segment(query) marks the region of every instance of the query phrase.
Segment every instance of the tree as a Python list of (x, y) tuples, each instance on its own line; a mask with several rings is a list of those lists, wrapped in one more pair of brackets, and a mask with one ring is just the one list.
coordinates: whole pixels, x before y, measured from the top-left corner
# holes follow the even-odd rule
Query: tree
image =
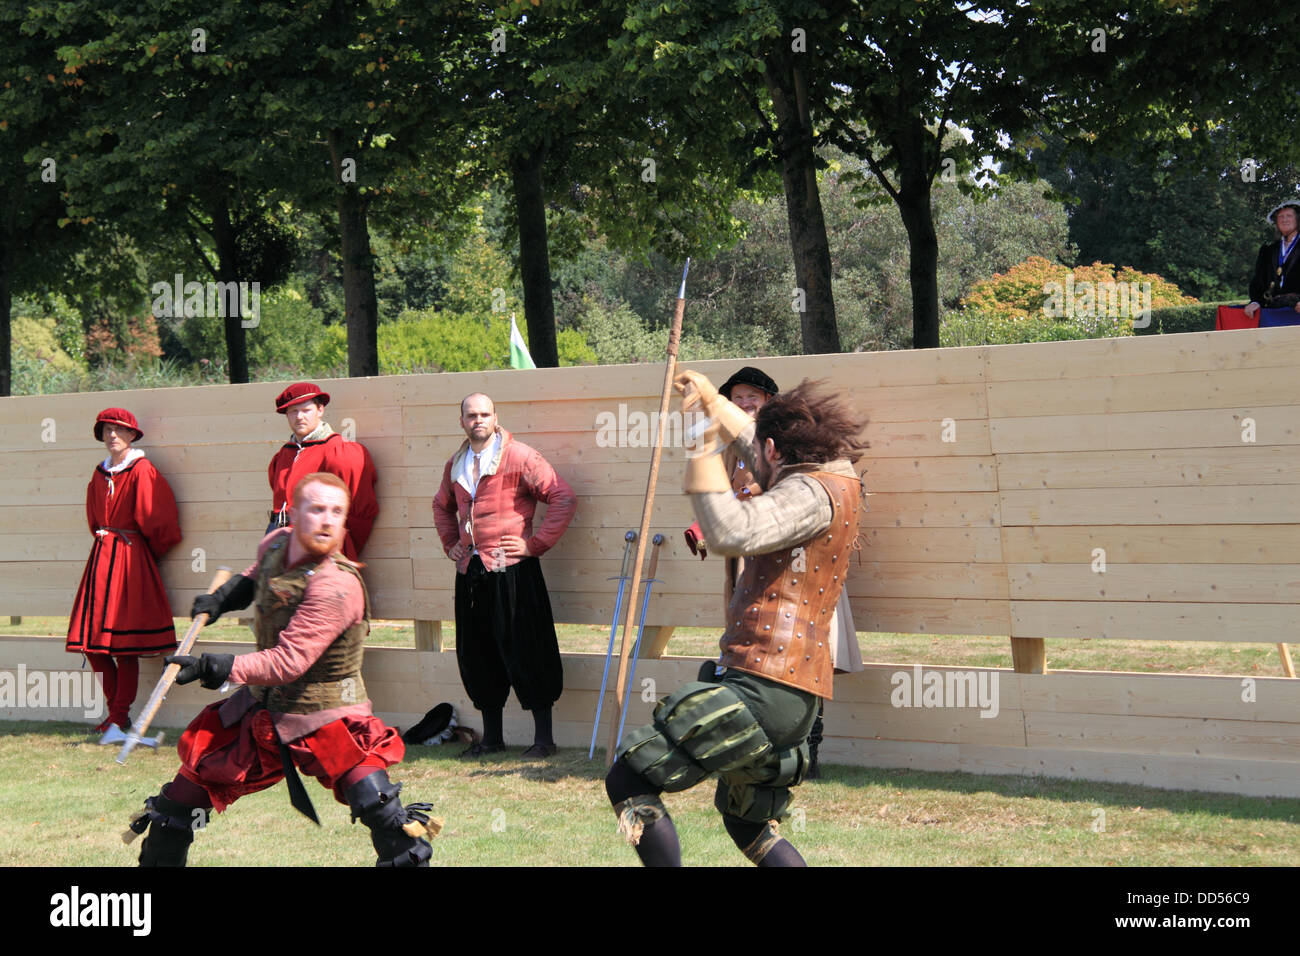
[(833, 287), (831, 257), (817, 179), (819, 164), (816, 151), (821, 111), (832, 95), (831, 38), (838, 35), (853, 7), (849, 2), (816, 3), (805, 0), (732, 0), (703, 4), (673, 4), (639, 0), (628, 6), (623, 36), (610, 44), (614, 60), (644, 77), (655, 77), (674, 93), (672, 110), (703, 115), (720, 147), (736, 159), (778, 171), (785, 197), (796, 286), (792, 293), (799, 308), (804, 351), (811, 353), (840, 351)]
[(1113, 154), (1067, 146), (1058, 136), (1044, 136), (1044, 145), (1032, 154), (1046, 180), (1068, 201), (1071, 239), (1077, 244), (1081, 261), (1110, 261), (1161, 274), (1204, 301), (1231, 300), (1243, 297), (1257, 247), (1272, 237), (1263, 215), (1285, 196), (1294, 196), (1300, 181), (1300, 167), (1260, 156), (1244, 157), (1240, 146), (1231, 145), (1228, 129), (1209, 129), (1203, 145), (1190, 137), (1154, 149), (1143, 143), (1112, 144)]
[(65, 140), (68, 116), (78, 110), (85, 95), (85, 81), (73, 71), (65, 70), (57, 55), (58, 40), (41, 31), (29, 18), (29, 11), (7, 6), (0, 9), (0, 32), (6, 39), (0, 46), (0, 174), (7, 186), (0, 200), (0, 397), (12, 394), (12, 351), (11, 318), (14, 296), (23, 293), (51, 293), (61, 288), (87, 290), (103, 282), (113, 287), (121, 277), (113, 265), (120, 261), (96, 254), (114, 243), (111, 233), (88, 219), (77, 218), (70, 212), (69, 169), (72, 151)]

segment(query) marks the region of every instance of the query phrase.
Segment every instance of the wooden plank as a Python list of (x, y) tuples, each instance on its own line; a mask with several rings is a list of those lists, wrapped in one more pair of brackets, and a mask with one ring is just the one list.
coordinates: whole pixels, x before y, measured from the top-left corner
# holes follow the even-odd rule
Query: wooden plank
[[(906, 422), (870, 421), (861, 436), (871, 443), (867, 454), (871, 459), (892, 458), (989, 456), (992, 450), (988, 419), (956, 419), (948, 426), (942, 417), (930, 420)], [(945, 435), (951, 436), (952, 440), (945, 440)]]
[(1007, 568), (1011, 596), (1016, 599), (1041, 601), (1064, 600), (1254, 603), (1300, 603), (1300, 565), (1160, 564), (1128, 564), (1108, 562), (1104, 573), (1094, 572), (1091, 563), (1063, 564), (1010, 564)]
[(1119, 495), (1108, 489), (1066, 489), (1007, 491), (1000, 494), (1001, 518), (1003, 526), (1086, 525), (1189, 525), (1300, 524), (1300, 497), (1286, 485), (1258, 486), (1136, 488)]
[(956, 764), (951, 769), (970, 773), (1021, 774), (1135, 784), (1160, 788), (1229, 793), (1251, 796), (1300, 797), (1300, 776), (1295, 762), (1278, 760), (1243, 760), (1186, 755), (1130, 754), (1037, 748), (1011, 748), (972, 745), (959, 747)]
[[(956, 563), (979, 562), (1000, 562), (1002, 555), (1002, 532), (995, 528), (892, 528), (862, 528), (860, 535), (862, 554), (883, 561), (923, 560), (929, 562), (951, 562)], [(854, 560), (854, 567), (860, 566)]]
[(1237, 368), (1169, 373), (1108, 374), (1094, 377), (1071, 377), (1052, 380), (992, 381), (987, 385), (989, 417), (997, 419), (1025, 416), (1099, 414), (1196, 409), (1221, 409), (1239, 406), (1271, 406), (1292, 404), (1295, 399), (1294, 369), (1286, 367), (1268, 368)]
[(1297, 733), (1300, 728), (1296, 723), (1195, 718), (1141, 717), (1105, 714), (1079, 715), (1047, 712), (1024, 714), (1025, 738), (1028, 746), (1061, 750), (1075, 749), (1116, 753), (1155, 753), (1167, 755), (1182, 754), (1221, 758), (1296, 761)]
[(986, 457), (873, 458), (870, 452), (858, 464), (860, 476), (868, 492), (985, 492), (998, 490), (998, 474), (996, 458)]
[(1300, 537), (1292, 525), (1239, 524), (1235, 525), (1064, 527), (1007, 527), (1002, 530), (1003, 546), (1008, 563), (1021, 564), (1091, 562), (1093, 548), (1105, 548), (1108, 562), (1143, 564), (1183, 563), (1300, 564)]
[(1252, 330), (1240, 335), (1211, 332), (992, 346), (985, 349), (988, 382), (1104, 377), (1221, 369), (1293, 368), (1300, 364), (1300, 342), (1292, 330), (1283, 328)]
[(1116, 602), (1021, 601), (1010, 601), (1011, 637), (1098, 638), (1133, 640), (1218, 641), (1237, 643), (1274, 643), (1290, 639), (1300, 627), (1300, 606), (1289, 604), (1163, 603)]
[(890, 597), (1005, 599), (1010, 596), (1005, 568), (1000, 565), (971, 563), (870, 562), (851, 567), (849, 578), (852, 582), (852, 595), (861, 598)]
[[(1081, 415), (1041, 416), (993, 419), (988, 422), (991, 450), (997, 454), (1211, 447), (1233, 448), (1251, 445), (1292, 445), (1300, 443), (1300, 406), (1293, 405), (1241, 407), (1230, 409), (1166, 411)], [(1245, 440), (1247, 419), (1254, 421), (1254, 440)]]
[(850, 602), (858, 632), (1009, 635), (1011, 626), (1008, 602), (997, 600), (894, 598), (853, 598)]
[(1020, 706), (1026, 711), (1082, 715), (1115, 714), (1139, 718), (1148, 716), (1300, 723), (1300, 683), (1282, 678), (1082, 671), (1054, 671), (1048, 676), (1023, 675), (1012, 678), (1019, 684)]
[(1237, 447), (1190, 449), (1167, 449), (998, 455), (995, 460), (997, 481), (1002, 490), (1056, 488), (1128, 488), (1189, 485), (1205, 486), (1278, 484), (1289, 485), (1300, 483), (1300, 445), (1246, 445)]
[(905, 493), (884, 492), (870, 495), (866, 508), (860, 512), (859, 520), (861, 528), (942, 527), (997, 527), (999, 523), (999, 494), (990, 492), (950, 493)]
[(833, 702), (827, 707), (826, 733), (844, 732), (847, 728), (862, 734), (863, 728), (871, 728), (871, 736), (884, 739), (956, 743), (993, 744), (1005, 746), (1024, 746), (1025, 734), (1021, 712), (1003, 707), (991, 718), (982, 717), (979, 707), (904, 707), (896, 708), (887, 703), (877, 705)]
[[(891, 705), (895, 690), (901, 694), (904, 680), (910, 679), (912, 688), (924, 685), (930, 672), (939, 672), (946, 684), (949, 672), (967, 679), (967, 675), (975, 675), (975, 679), (990, 682), (996, 674), (999, 711), (1017, 711), (1022, 708), (1019, 677), (1006, 669), (970, 667), (957, 667), (927, 664), (921, 667), (921, 675), (917, 677), (917, 664), (867, 663), (863, 670), (852, 674), (836, 674), (834, 678), (834, 710), (838, 715), (841, 705), (855, 702), (876, 705)], [(832, 726), (839, 727), (838, 718)]]

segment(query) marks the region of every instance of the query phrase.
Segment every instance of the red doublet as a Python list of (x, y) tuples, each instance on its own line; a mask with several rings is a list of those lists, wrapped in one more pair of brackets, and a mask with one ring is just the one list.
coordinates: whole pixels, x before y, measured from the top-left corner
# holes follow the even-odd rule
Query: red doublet
[(357, 561), (368, 540), (379, 511), (375, 489), (377, 475), (371, 456), (362, 443), (346, 441), (338, 434), (333, 434), (323, 440), (304, 443), (289, 442), (279, 450), (270, 462), (268, 476), (273, 498), (273, 511), (278, 514), (287, 509), (293, 489), (299, 480), (311, 473), (324, 472), (335, 474), (347, 484), (351, 495), (343, 552), (348, 559)]
[[(249, 691), (248, 686), (282, 686), (299, 680), (346, 630), (365, 618), (366, 608), (360, 581), (327, 558), (318, 563), (301, 603), (285, 628), (279, 634), (275, 647), (236, 656), (230, 681), (246, 685), (229, 698), (206, 706), (186, 729), (178, 745), (182, 776), (204, 788), (218, 812), (240, 797), (272, 786), (285, 775), (277, 739), (284, 741), (296, 766), (331, 789), (339, 802), (347, 803), (337, 784), (350, 771), (361, 766), (382, 769), (402, 761), (404, 745), (398, 732), (373, 716), (369, 699), (310, 713), (284, 713), (264, 709)], [(271, 544), (292, 532), (279, 528), (262, 540), (257, 563), (243, 573), (252, 578)]]
[(146, 458), (140, 457), (120, 472), (110, 475), (101, 465), (97, 467), (87, 489), (86, 513), (93, 543), (71, 615), (66, 647), (69, 652), (110, 653), (117, 655), (149, 655), (174, 651), (177, 646), (171, 608), (156, 562), (182, 538), (177, 509), (171, 487)]

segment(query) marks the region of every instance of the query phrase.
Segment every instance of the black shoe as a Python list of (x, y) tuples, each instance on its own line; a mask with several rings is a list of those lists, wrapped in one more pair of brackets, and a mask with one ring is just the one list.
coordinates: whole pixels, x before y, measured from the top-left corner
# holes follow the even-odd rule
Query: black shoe
[(522, 753), (521, 757), (536, 759), (545, 758), (554, 755), (557, 751), (557, 746), (553, 743), (539, 743), (534, 744)]

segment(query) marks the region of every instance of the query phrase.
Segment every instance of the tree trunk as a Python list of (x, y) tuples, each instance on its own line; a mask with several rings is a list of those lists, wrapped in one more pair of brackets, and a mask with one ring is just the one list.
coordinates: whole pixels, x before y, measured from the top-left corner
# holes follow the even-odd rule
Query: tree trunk
[(12, 393), (12, 386), (11, 287), (12, 257), (10, 241), (6, 238), (0, 238), (0, 397), (9, 397)]
[(511, 169), (519, 232), (519, 264), (524, 293), (524, 309), (529, 336), (529, 351), (537, 367), (558, 367), (559, 363), (549, 258), (544, 188), (542, 179), (543, 149), (539, 147), (527, 153), (516, 153), (511, 156)]
[(329, 133), (329, 145), (335, 169), (339, 226), (341, 239), (349, 370), (350, 377), (375, 376), (379, 374), (377, 339), (378, 312), (373, 260), (368, 230), (368, 204), (356, 183), (342, 182), (342, 160), (346, 158), (340, 149), (341, 133), (337, 128)]
[(781, 40), (774, 53), (767, 58), (766, 80), (777, 120), (777, 149), (781, 163), (797, 289), (791, 291), (794, 308), (803, 307), (800, 315), (803, 350), (807, 354), (840, 352), (841, 348), (833, 296), (831, 257), (817, 181), (810, 112), (803, 74), (787, 44)]
[[(211, 201), (212, 231), (217, 253), (217, 282), (232, 283), (240, 281), (237, 233), (231, 220), (228, 201), (225, 196), (219, 196)], [(248, 383), (249, 377), (245, 332), (241, 323), (243, 318), (240, 307), (240, 297), (236, 294), (234, 314), (225, 316), (224, 329), (228, 359), (228, 376), (231, 384)]]
[(931, 178), (926, 174), (924, 152), (900, 150), (900, 174), (897, 204), (909, 238), (910, 259), (909, 272), (913, 311), (913, 348), (937, 348), (939, 344), (939, 310), (937, 280), (938, 246), (931, 204)]

